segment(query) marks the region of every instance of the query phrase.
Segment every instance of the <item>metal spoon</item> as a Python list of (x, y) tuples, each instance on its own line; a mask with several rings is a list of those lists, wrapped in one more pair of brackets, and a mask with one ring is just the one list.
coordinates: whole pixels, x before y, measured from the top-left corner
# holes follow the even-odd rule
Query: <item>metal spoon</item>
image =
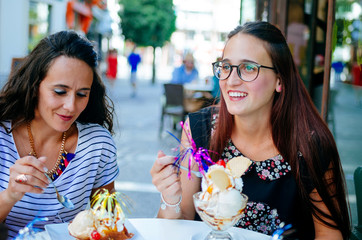
[(57, 199), (59, 202), (60, 203), (65, 207), (69, 209), (74, 209), (74, 204), (66, 197), (62, 195), (60, 195), (55, 185), (50, 177), (45, 173), (44, 174), (48, 179), (49, 181), (53, 186), (55, 190), (57, 195)]
[[(200, 172), (191, 170), (191, 174), (192, 173), (197, 177), (201, 178), (202, 176), (202, 174)], [(177, 166), (184, 170), (188, 171), (188, 168), (185, 167), (181, 165), (177, 164), (176, 166)]]

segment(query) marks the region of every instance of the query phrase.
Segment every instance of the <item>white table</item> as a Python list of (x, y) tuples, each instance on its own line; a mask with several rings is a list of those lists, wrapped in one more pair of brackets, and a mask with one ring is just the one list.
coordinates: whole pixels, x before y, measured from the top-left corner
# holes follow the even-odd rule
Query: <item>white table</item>
[(190, 82), (192, 83), (188, 83), (184, 84), (184, 89), (189, 91), (202, 92), (209, 92), (213, 90), (213, 88), (212, 84), (208, 84), (197, 82)]
[[(174, 220), (154, 218), (136, 218), (132, 219), (128, 219), (131, 225), (126, 226), (130, 232), (137, 233), (131, 240), (180, 240), (203, 240), (204, 238), (211, 229), (204, 223), (199, 221), (181, 220)], [(270, 236), (247, 230), (233, 227), (227, 231), (238, 240), (269, 240)], [(67, 224), (59, 224), (59, 228), (56, 230), (60, 233), (55, 234), (58, 239), (51, 239), (46, 232), (37, 233), (37, 238), (45, 240), (58, 240), (60, 236), (64, 240), (70, 240), (75, 238), (70, 237), (67, 231)]]
[[(204, 223), (199, 221), (181, 220), (173, 220), (154, 218), (156, 219), (139, 218), (141, 219), (130, 219), (130, 221), (134, 227), (135, 227), (145, 240), (171, 240), (199, 240), (198, 238), (193, 238), (193, 236), (200, 235), (208, 235), (206, 234), (212, 230)], [(240, 240), (269, 240), (270, 236), (247, 230), (233, 227), (228, 230), (233, 236), (238, 236)], [(202, 237), (200, 240), (204, 239)]]
[(194, 112), (199, 110), (208, 102), (207, 98), (211, 101), (212, 97), (211, 92), (213, 88), (212, 84), (206, 84), (202, 82), (190, 82), (192, 83), (188, 83), (184, 84), (184, 107), (186, 112)]

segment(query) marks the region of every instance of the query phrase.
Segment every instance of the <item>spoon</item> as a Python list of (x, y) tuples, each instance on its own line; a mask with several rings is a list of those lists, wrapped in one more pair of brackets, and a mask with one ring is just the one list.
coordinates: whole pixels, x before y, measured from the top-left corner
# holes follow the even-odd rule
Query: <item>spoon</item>
[(60, 203), (65, 207), (69, 209), (74, 209), (74, 204), (66, 197), (60, 194), (59, 193), (55, 185), (50, 177), (45, 173), (44, 174), (48, 179), (49, 181), (53, 186), (55, 190), (57, 195), (57, 199), (59, 202)]
[[(199, 172), (191, 170), (192, 173), (197, 177), (201, 178), (202, 176), (203, 175)], [(188, 168), (185, 167), (181, 165), (177, 164), (176, 165), (176, 166), (184, 170), (188, 171)]]

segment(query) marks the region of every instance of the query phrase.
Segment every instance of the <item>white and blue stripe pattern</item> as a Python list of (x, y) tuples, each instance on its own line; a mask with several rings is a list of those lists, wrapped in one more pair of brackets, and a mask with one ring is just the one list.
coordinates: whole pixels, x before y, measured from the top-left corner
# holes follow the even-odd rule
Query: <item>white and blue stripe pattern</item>
[[(65, 208), (57, 202), (55, 190), (50, 184), (46, 189), (43, 194), (35, 194), (27, 193), (20, 201), (16, 203), (7, 217), (5, 222), (9, 229), (9, 235), (10, 239), (16, 236), (19, 230), (36, 217), (48, 217), (50, 221), (34, 224), (38, 228), (44, 228), (45, 224), (53, 223), (68, 222), (72, 220), (79, 211), (84, 210), (88, 203), (92, 189), (104, 186), (114, 181), (119, 173), (117, 165), (117, 161), (115, 144), (109, 132), (104, 128), (97, 124), (81, 124), (77, 122), (78, 134), (78, 144), (75, 152), (75, 156), (64, 171), (54, 182), (60, 194), (67, 196), (75, 204), (75, 209), (71, 210)], [(12, 135), (8, 133), (0, 126), (0, 192), (6, 189), (8, 185), (9, 175), (9, 169), (19, 157)], [(8, 122), (4, 122), (6, 126), (10, 129), (12, 123)]]

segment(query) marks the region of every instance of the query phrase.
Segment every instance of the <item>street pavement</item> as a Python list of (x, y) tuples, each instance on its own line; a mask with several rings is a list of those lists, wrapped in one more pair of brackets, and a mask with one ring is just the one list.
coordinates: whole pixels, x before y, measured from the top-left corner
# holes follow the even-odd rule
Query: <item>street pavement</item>
[(115, 133), (114, 138), (117, 146), (118, 164), (120, 170), (120, 174), (116, 181), (116, 190), (124, 193), (132, 199), (133, 203), (129, 217), (136, 218), (147, 217), (155, 217), (159, 208), (160, 196), (156, 189), (151, 182), (150, 170), (156, 158), (158, 150), (162, 150), (167, 153), (171, 153), (171, 149), (177, 145), (176, 140), (170, 138), (167, 133), (164, 133), (162, 139), (159, 138), (158, 133), (161, 110), (160, 98), (162, 94), (161, 83), (151, 85), (150, 80), (139, 80), (137, 88), (137, 93), (135, 97), (131, 96), (132, 90), (129, 81), (125, 79), (117, 79), (112, 86), (108, 81), (106, 84), (109, 95), (114, 102), (116, 115), (115, 120)]
[[(147, 218), (156, 216), (160, 202), (160, 198), (159, 194), (151, 182), (150, 169), (156, 158), (158, 150), (162, 150), (169, 154), (172, 153), (171, 149), (177, 146), (177, 141), (164, 131), (161, 140), (158, 136), (161, 109), (160, 98), (162, 94), (162, 82), (152, 85), (148, 79), (139, 80), (136, 98), (131, 96), (131, 87), (129, 81), (124, 78), (116, 80), (113, 85), (106, 81), (108, 92), (115, 105), (116, 123), (114, 138), (118, 149), (118, 162), (120, 169), (120, 174), (116, 182), (116, 190), (124, 193), (132, 199), (134, 203), (129, 217), (134, 218)], [(350, 85), (339, 83), (334, 87), (338, 89), (336, 98), (332, 106), (333, 113), (331, 117), (334, 121), (335, 128), (334, 132), (343, 167), (346, 177), (352, 216), (353, 220), (353, 224), (357, 224), (356, 200), (353, 179), (353, 172), (357, 166), (361, 166), (362, 152), (362, 130), (361, 126), (362, 118), (362, 97), (357, 95), (362, 93), (362, 89), (355, 89)], [(171, 130), (171, 123), (166, 121), (165, 130)]]

